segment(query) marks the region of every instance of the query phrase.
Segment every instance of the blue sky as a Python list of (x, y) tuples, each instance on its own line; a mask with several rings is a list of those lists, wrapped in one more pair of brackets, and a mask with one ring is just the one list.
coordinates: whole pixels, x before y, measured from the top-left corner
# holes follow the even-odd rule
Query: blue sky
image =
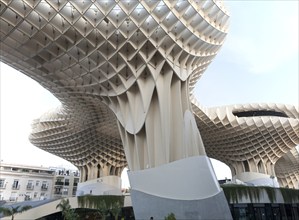
[(229, 34), (221, 50), (198, 83), (195, 93), (201, 103), (206, 106), (214, 106), (243, 103), (268, 102), (291, 104), (298, 106), (299, 81), (298, 76), (298, 1), (227, 1), (231, 17)]
[[(203, 106), (216, 106), (243, 103), (281, 103), (298, 105), (299, 84), (298, 73), (298, 1), (227, 1), (226, 4), (229, 9), (231, 17), (229, 34), (221, 50), (207, 70), (199, 81), (195, 90), (195, 94)], [(46, 111), (59, 105), (59, 103), (51, 94), (29, 78), (1, 63), (0, 69), (1, 75), (1, 160), (14, 163), (49, 166), (65, 166), (72, 167), (70, 164), (31, 145), (27, 139), (30, 132), (30, 125), (33, 119), (38, 117)], [(229, 169), (216, 165), (216, 173), (219, 178), (229, 177)]]

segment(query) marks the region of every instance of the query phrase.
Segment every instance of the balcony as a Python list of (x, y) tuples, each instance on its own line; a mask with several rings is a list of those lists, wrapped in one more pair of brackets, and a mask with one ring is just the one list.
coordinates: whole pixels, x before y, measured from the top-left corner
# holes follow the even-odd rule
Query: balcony
[(12, 190), (19, 190), (20, 189), (20, 185), (12, 185)]
[(34, 186), (30, 184), (31, 185), (27, 185), (26, 188), (28, 190), (33, 190), (34, 188)]
[(63, 186), (64, 184), (64, 182), (57, 181), (56, 183), (55, 181), (55, 185)]
[(42, 185), (41, 188), (42, 191), (44, 191), (48, 190), (48, 186), (44, 185)]
[(25, 195), (24, 201), (25, 200), (26, 201), (30, 201), (31, 199), (29, 195)]
[(17, 201), (17, 197), (9, 197), (9, 201)]
[(76, 195), (77, 188), (73, 188), (72, 193), (73, 196), (77, 196)]

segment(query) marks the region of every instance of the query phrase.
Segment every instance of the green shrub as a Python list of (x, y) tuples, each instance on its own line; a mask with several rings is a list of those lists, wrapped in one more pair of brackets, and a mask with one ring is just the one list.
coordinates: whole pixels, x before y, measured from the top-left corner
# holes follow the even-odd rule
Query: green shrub
[(176, 220), (176, 218), (174, 214), (175, 213), (172, 213), (168, 214), (165, 218), (165, 220)]
[(99, 196), (91, 195), (87, 195), (78, 197), (77, 196), (79, 208), (83, 208), (96, 209), (102, 217), (102, 219), (105, 219), (105, 217), (109, 212), (113, 215), (115, 219), (118, 219), (118, 216), (124, 204), (124, 196), (106, 195), (97, 195)]

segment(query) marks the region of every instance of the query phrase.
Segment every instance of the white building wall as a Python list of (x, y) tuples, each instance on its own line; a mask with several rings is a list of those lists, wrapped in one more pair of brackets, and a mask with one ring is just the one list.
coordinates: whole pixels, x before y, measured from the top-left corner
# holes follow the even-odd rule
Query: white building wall
[(71, 197), (76, 195), (77, 187), (78, 184), (80, 180), (80, 173), (76, 170), (68, 170), (61, 168), (55, 168), (56, 172), (53, 184), (52, 192), (53, 198)]
[(1, 164), (0, 169), (0, 183), (2, 182), (0, 189), (0, 200), (3, 200), (15, 202), (20, 202), (26, 200), (34, 200), (51, 199), (51, 189), (52, 189), (55, 172), (54, 172), (47, 168), (37, 167), (18, 165), (5, 164)]
[[(63, 168), (48, 168), (29, 166), (24, 165), (6, 164), (0, 164), (0, 200), (15, 202), (19, 202), (27, 200), (32, 200), (32, 201), (56, 198), (76, 196), (77, 185), (80, 179), (80, 175), (78, 171), (67, 170)], [(61, 194), (55, 193), (56, 187), (61, 188)], [(62, 185), (55, 184), (59, 178), (62, 182)], [(67, 185), (67, 180), (69, 181)]]

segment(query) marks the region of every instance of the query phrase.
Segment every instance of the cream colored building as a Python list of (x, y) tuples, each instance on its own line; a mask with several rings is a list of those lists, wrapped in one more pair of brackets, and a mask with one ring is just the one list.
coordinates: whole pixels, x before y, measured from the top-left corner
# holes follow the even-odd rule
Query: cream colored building
[(63, 198), (72, 197), (76, 195), (77, 189), (80, 179), (80, 174), (78, 170), (70, 170), (63, 168), (50, 168), (55, 170), (55, 174), (53, 182), (52, 197), (53, 198)]
[(0, 200), (3, 200), (13, 202), (19, 202), (27, 200), (41, 200), (48, 199), (52, 198), (52, 194), (53, 182), (55, 174), (55, 171), (48, 168), (21, 165), (11, 164), (6, 164), (0, 163)]
[(67, 197), (71, 197), (76, 195), (77, 188), (79, 181), (80, 175), (78, 171), (68, 170), (61, 168), (52, 168), (31, 166), (14, 164), (10, 164), (0, 163), (0, 200), (4, 200), (10, 202), (20, 202), (29, 200), (32, 201)]

